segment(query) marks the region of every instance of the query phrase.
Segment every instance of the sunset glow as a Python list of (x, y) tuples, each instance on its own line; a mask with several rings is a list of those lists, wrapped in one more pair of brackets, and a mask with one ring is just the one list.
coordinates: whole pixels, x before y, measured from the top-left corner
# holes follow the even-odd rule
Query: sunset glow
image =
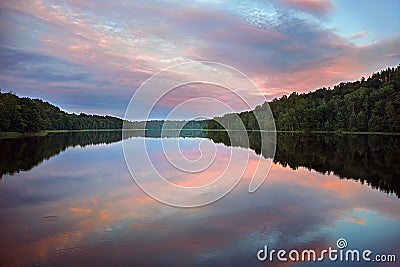
[[(396, 66), (400, 58), (399, 16), (396, 11), (400, 10), (400, 2), (396, 1), (351, 1), (331, 0), (240, 1), (104, 1), (75, 0), (61, 1), (46, 0), (18, 1), (1, 1), (0, 29), (2, 36), (0, 43), (0, 86), (4, 92), (11, 90), (19, 95), (42, 98), (59, 106), (66, 111), (108, 114), (122, 117), (130, 98), (141, 83), (158, 71), (176, 64), (196, 60), (206, 60), (218, 62), (232, 66), (247, 74), (260, 88), (268, 100), (296, 91), (305, 92), (333, 85), (342, 81), (355, 80), (388, 66)], [(200, 90), (209, 90), (201, 86)]]

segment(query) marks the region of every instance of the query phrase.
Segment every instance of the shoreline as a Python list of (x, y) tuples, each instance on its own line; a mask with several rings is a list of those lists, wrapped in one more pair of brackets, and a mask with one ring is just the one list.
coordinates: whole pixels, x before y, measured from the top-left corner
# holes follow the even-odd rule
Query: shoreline
[[(122, 129), (84, 129), (82, 130), (48, 130), (34, 133), (20, 132), (0, 132), (0, 138), (17, 138), (26, 137), (45, 136), (49, 133), (61, 133), (84, 132), (109, 132), (122, 131)], [(341, 131), (306, 131), (302, 130), (294, 131), (278, 131), (277, 129), (276, 133), (307, 134), (327, 134), (350, 135), (379, 135), (396, 136), (400, 135), (400, 133), (392, 132), (363, 132)], [(205, 132), (226, 132), (226, 130), (218, 129), (182, 129), (185, 130), (202, 130)], [(129, 130), (135, 131), (139, 130), (142, 131), (147, 129), (126, 129)], [(259, 132), (259, 130), (248, 130), (248, 132)], [(167, 130), (181, 130), (179, 129), (164, 129)], [(269, 131), (261, 131), (264, 132), (271, 132)], [(235, 129), (231, 131), (236, 131)]]
[(119, 131), (123, 131), (120, 129), (84, 129), (82, 130), (47, 130), (39, 132), (35, 132), (31, 133), (27, 132), (0, 132), (0, 138), (11, 138), (30, 137), (41, 136), (45, 136), (49, 133), (61, 133), (80, 132), (106, 132)]
[[(394, 132), (362, 132), (342, 131), (321, 131), (317, 130), (313, 131), (307, 131), (303, 130), (291, 131), (277, 130), (274, 132), (278, 133), (282, 133), (303, 134), (336, 134), (341, 135), (339, 134), (354, 135), (386, 135), (395, 136), (400, 135), (400, 133)], [(204, 129), (205, 132), (226, 132), (226, 130), (218, 129)], [(259, 131), (261, 130), (246, 130), (249, 132), (261, 132)], [(261, 131), (262, 132), (273, 132), (271, 131)], [(239, 130), (230, 130), (233, 131), (241, 131)]]

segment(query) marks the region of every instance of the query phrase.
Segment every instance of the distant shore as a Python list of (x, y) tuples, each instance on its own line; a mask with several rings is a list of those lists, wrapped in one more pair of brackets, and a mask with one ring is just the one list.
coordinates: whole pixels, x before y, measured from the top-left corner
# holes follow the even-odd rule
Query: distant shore
[(49, 133), (59, 133), (78, 132), (107, 132), (118, 131), (122, 131), (122, 129), (84, 129), (82, 130), (49, 130), (38, 132), (31, 132), (33, 133), (25, 132), (27, 133), (21, 132), (0, 132), (0, 138), (9, 138), (26, 137), (41, 136), (45, 136)]
[[(366, 132), (368, 131), (362, 132), (341, 131), (322, 131), (318, 130), (312, 131), (301, 130), (291, 131), (285, 131), (277, 130), (274, 132), (279, 133), (293, 133), (293, 134), (297, 133), (308, 134), (306, 133), (319, 134), (344, 134), (365, 135), (400, 135), (400, 133), (394, 132)], [(205, 132), (226, 132), (226, 130), (220, 129), (204, 129)], [(246, 130), (249, 132), (256, 132), (260, 130), (258, 130)], [(264, 132), (269, 132), (267, 131), (261, 131)], [(235, 130), (230, 130), (233, 131), (237, 131)]]
[[(48, 130), (34, 133), (12, 132), (0, 132), (0, 138), (11, 138), (28, 137), (41, 136), (45, 136), (49, 133), (61, 133), (84, 132), (109, 132), (122, 131), (122, 129), (84, 129), (80, 130)], [(276, 131), (276, 133), (291, 133), (296, 134), (300, 133), (305, 134), (309, 133), (314, 134), (335, 134), (356, 135), (392, 135), (390, 136), (400, 135), (400, 133), (392, 132), (362, 132), (340, 131), (310, 131), (298, 130), (296, 131)], [(204, 132), (223, 132), (227, 130), (215, 129), (203, 129)], [(248, 132), (255, 132), (258, 130), (248, 130)], [(146, 130), (144, 129), (130, 129), (133, 130)], [(165, 129), (168, 130), (180, 130), (178, 129)], [(193, 129), (182, 129), (185, 130), (195, 130)], [(197, 130), (202, 130), (200, 129), (194, 129)], [(231, 130), (234, 131), (236, 130)]]

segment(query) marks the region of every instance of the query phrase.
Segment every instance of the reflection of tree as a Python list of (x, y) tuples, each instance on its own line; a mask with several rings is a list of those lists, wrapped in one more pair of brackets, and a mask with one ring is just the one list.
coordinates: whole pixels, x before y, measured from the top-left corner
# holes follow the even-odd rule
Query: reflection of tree
[[(21, 138), (14, 138), (0, 139), (0, 178), (5, 174), (13, 174), (22, 171), (27, 171), (38, 165), (44, 161), (56, 155), (70, 147), (103, 144), (109, 144), (122, 140), (122, 131), (101, 131), (97, 132), (93, 131), (90, 132), (50, 133), (44, 136), (37, 136)], [(174, 130), (167, 130), (163, 133), (163, 137), (205, 137), (206, 134), (201, 130), (184, 129), (180, 131)], [(160, 138), (160, 131), (156, 130), (146, 130), (145, 134), (143, 130), (129, 130), (124, 133), (124, 138), (135, 137), (151, 137)]]
[[(239, 131), (230, 131), (229, 136), (226, 131), (207, 131), (207, 137), (211, 139), (216, 143), (222, 143), (228, 146), (233, 146), (245, 148), (249, 147), (254, 150), (257, 154), (262, 154), (263, 157), (268, 158), (272, 158), (274, 155), (274, 146), (276, 138), (276, 133), (262, 133), (258, 131), (249, 131), (245, 132)], [(263, 145), (265, 147), (260, 147)], [(260, 140), (263, 139), (263, 142)]]
[(29, 170), (55, 155), (56, 155), (70, 147), (74, 147), (78, 145), (82, 146), (100, 144), (108, 144), (122, 140), (121, 139), (121, 131), (110, 131), (108, 132), (86, 132), (64, 133), (59, 133), (49, 134), (45, 136), (38, 136), (22, 138), (16, 138), (0, 139), (0, 178), (5, 174), (13, 174), (20, 171), (25, 171)]
[[(355, 179), (387, 193), (395, 193), (400, 198), (400, 140), (400, 136), (358, 135), (314, 134), (300, 134), (278, 133), (277, 138), (277, 144), (274, 161), (284, 166), (288, 166), (293, 169), (304, 167), (326, 174), (332, 172), (341, 178)], [(119, 130), (109, 132), (93, 132), (55, 133), (42, 136), (19, 138), (0, 139), (0, 178), (5, 174), (13, 174), (20, 171), (27, 171), (70, 147), (112, 143), (122, 140), (122, 134)], [(261, 149), (261, 136), (260, 132), (237, 133), (233, 132), (231, 136), (235, 141), (233, 146), (249, 147), (266, 158), (272, 158), (273, 136), (264, 135), (264, 150)], [(178, 133), (174, 131), (162, 133), (167, 137), (204, 137), (205, 132), (193, 130), (184, 130)], [(207, 137), (218, 143), (231, 144), (228, 134), (222, 131), (207, 132)], [(161, 137), (157, 132), (151, 133), (137, 130), (125, 132), (123, 138), (136, 137)], [(242, 139), (248, 135), (248, 140)]]
[[(284, 166), (288, 166), (293, 169), (300, 167), (304, 167), (315, 170), (322, 173), (333, 173), (341, 178), (345, 178), (357, 180), (387, 193), (395, 193), (400, 198), (400, 136), (358, 135), (314, 134), (299, 134), (279, 133), (277, 136), (277, 145), (274, 162), (279, 163)], [(259, 154), (261, 153), (265, 157), (270, 157), (270, 155), (266, 155), (266, 151), (261, 151), (260, 146), (260, 134), (249, 132), (250, 147)], [(229, 139), (226, 132), (208, 132), (208, 137), (217, 142), (230, 145)]]

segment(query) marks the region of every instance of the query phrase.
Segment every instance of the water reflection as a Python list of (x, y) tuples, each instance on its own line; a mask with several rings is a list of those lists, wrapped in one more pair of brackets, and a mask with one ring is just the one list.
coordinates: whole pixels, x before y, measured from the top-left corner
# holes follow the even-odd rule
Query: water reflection
[[(400, 198), (400, 147), (400, 136), (362, 135), (314, 134), (300, 134), (278, 133), (277, 138), (277, 146), (273, 162), (295, 169), (305, 167), (326, 174), (333, 173), (341, 178), (354, 179), (367, 184), (386, 193), (394, 193)], [(120, 141), (122, 137), (121, 131), (109, 132), (86, 132), (64, 133), (51, 133), (45, 136), (0, 139), (0, 178), (6, 174), (12, 174), (22, 171), (27, 171), (65, 150), (69, 147), (104, 144), (108, 144)], [(198, 130), (188, 130), (186, 131), (167, 131), (163, 133), (164, 137), (204, 137), (205, 135), (216, 143), (222, 143), (229, 146), (230, 144), (228, 135), (224, 132), (211, 132), (205, 133)], [(254, 132), (249, 132), (249, 144), (251, 149), (267, 158), (271, 158), (270, 152), (274, 150), (267, 147), (273, 143), (264, 142), (266, 149), (261, 151), (260, 133)], [(126, 137), (147, 137), (156, 138), (160, 137), (160, 131), (130, 131)], [(247, 142), (243, 142), (242, 147), (246, 147)]]
[[(364, 135), (313, 134), (289, 133), (279, 133), (277, 136), (277, 146), (274, 158), (274, 162), (279, 163), (283, 166), (288, 166), (293, 169), (304, 167), (326, 174), (333, 173), (341, 178), (354, 179), (387, 193), (394, 193), (400, 198), (400, 136)], [(249, 132), (250, 143), (250, 147), (265, 157), (270, 157), (267, 151), (261, 151), (260, 140), (260, 135), (256, 132)], [(208, 132), (208, 137), (215, 141), (230, 145), (229, 138), (225, 132)]]
[[(121, 142), (108, 142), (102, 145), (77, 147), (65, 150), (67, 142), (52, 151), (66, 150), (57, 157), (52, 157), (30, 171), (4, 176), (0, 183), (0, 260), (2, 266), (158, 266), (263, 266), (256, 260), (255, 253), (266, 244), (275, 249), (312, 249), (321, 250), (333, 245), (339, 237), (347, 238), (350, 248), (370, 249), (377, 253), (398, 253), (400, 249), (400, 200), (392, 195), (383, 194), (354, 180), (338, 179), (337, 175), (329, 175), (302, 167), (295, 157), (285, 159), (286, 164), (293, 168), (282, 167), (282, 141), (298, 140), (303, 145), (299, 146), (289, 142), (286, 148), (306, 150), (304, 137), (278, 137), (277, 156), (281, 164), (274, 164), (266, 183), (254, 194), (248, 194), (247, 189), (257, 155), (253, 152), (242, 181), (230, 194), (214, 204), (194, 209), (178, 209), (163, 205), (144, 194), (133, 182), (125, 166)], [(182, 139), (184, 151), (188, 156), (195, 152), (197, 139)], [(232, 148), (221, 144), (218, 148), (221, 154), (217, 161), (223, 167), (224, 159)], [(155, 157), (160, 154), (158, 140), (154, 139), (149, 149), (150, 156)], [(182, 177), (175, 177), (176, 182), (196, 184)], [(56, 144), (64, 143), (57, 136), (51, 143)], [(273, 261), (269, 266), (288, 265)], [(142, 138), (131, 138), (132, 146)], [(248, 149), (235, 148), (247, 155)], [(137, 164), (140, 165), (140, 159), (144, 155), (138, 155)], [(319, 266), (307, 263), (299, 266)], [(308, 149), (314, 153), (320, 149)], [(387, 262), (386, 266), (397, 266)], [(390, 141), (394, 147), (397, 141)], [(20, 154), (28, 157), (30, 153)], [(360, 263), (352, 266), (364, 266)], [(389, 141), (379, 141), (384, 144)], [(142, 175), (147, 175), (144, 169)]]
[(120, 141), (122, 136), (120, 131), (111, 131), (109, 132), (81, 132), (59, 133), (50, 133), (44, 136), (36, 136), (21, 138), (0, 138), (0, 178), (5, 174), (14, 174), (20, 171), (27, 171), (38, 165), (44, 161), (56, 155), (70, 147), (78, 146), (83, 147), (90, 145), (109, 144), (115, 142)]
[[(70, 147), (78, 146), (83, 147), (90, 145), (110, 144), (122, 140), (122, 135), (121, 131), (93, 131), (91, 132), (81, 132), (49, 133), (46, 135), (35, 136), (20, 138), (0, 138), (0, 180), (4, 174), (14, 174), (23, 171), (28, 171), (40, 164), (44, 161), (56, 155)], [(165, 131), (164, 134), (167, 137), (202, 137), (206, 134), (198, 130), (184, 130), (182, 131)], [(160, 131), (154, 131), (130, 130), (126, 136), (127, 138), (132, 137), (160, 137)]]

